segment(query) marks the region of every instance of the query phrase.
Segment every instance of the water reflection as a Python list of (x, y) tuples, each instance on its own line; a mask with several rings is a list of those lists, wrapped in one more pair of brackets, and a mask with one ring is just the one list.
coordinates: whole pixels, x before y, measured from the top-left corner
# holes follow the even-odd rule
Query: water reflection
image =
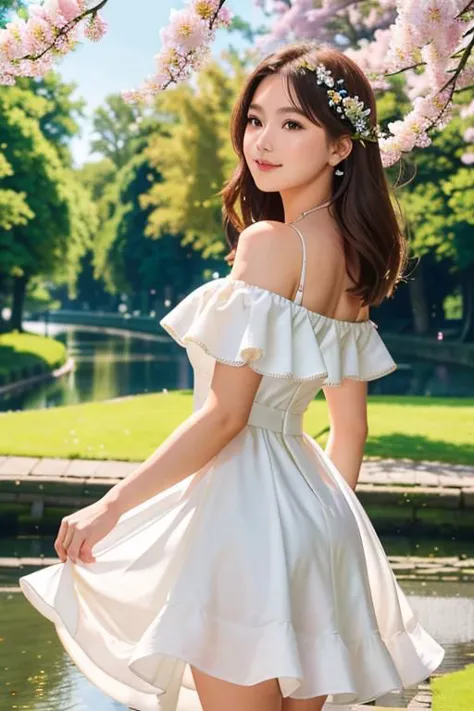
[(16, 391), (0, 398), (0, 410), (38, 409), (96, 401), (102, 401), (122, 396), (161, 391), (165, 389), (188, 389), (192, 387), (192, 371), (184, 351), (166, 335), (138, 337), (130, 334), (116, 335), (54, 325), (49, 327), (48, 333), (64, 343), (76, 364), (75, 371), (56, 380), (32, 386), (20, 392)]
[(34, 610), (26, 601), (20, 593), (1, 593), (0, 598), (0, 708), (4, 711), (16, 709), (30, 709), (36, 711), (80, 711), (124, 709), (126, 708), (106, 697), (84, 678), (69, 660), (55, 634), (53, 625)]

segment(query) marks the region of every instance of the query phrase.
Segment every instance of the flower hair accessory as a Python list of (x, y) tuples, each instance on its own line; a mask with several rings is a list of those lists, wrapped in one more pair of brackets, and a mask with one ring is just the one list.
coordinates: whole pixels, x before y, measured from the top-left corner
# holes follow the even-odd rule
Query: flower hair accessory
[(387, 135), (381, 131), (379, 126), (371, 127), (368, 117), (371, 111), (370, 107), (365, 109), (363, 101), (359, 100), (358, 95), (351, 97), (345, 87), (344, 79), (334, 80), (331, 71), (321, 63), (317, 63), (305, 58), (298, 62), (298, 68), (315, 72), (318, 85), (325, 85), (329, 106), (340, 115), (340, 118), (350, 122), (355, 132), (350, 137), (355, 140), (360, 140), (365, 147), (364, 140), (376, 142)]

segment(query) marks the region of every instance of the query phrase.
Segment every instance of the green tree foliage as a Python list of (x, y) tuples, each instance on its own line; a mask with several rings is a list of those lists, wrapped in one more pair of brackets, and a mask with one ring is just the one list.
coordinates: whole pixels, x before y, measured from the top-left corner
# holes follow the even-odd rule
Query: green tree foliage
[(126, 165), (131, 158), (142, 150), (146, 142), (146, 125), (144, 110), (137, 105), (126, 103), (120, 95), (109, 95), (105, 101), (105, 105), (96, 110), (93, 119), (93, 129), (96, 137), (91, 144), (91, 151), (96, 152), (109, 159), (119, 169)]
[[(0, 201), (2, 221), (0, 228), (0, 279), (2, 283), (12, 280), (13, 298), (11, 327), (21, 328), (22, 311), (26, 288), (31, 278), (40, 275), (67, 283), (73, 291), (77, 273), (77, 265), (95, 226), (95, 212), (86, 192), (75, 178), (69, 166), (63, 163), (66, 133), (74, 130), (72, 123), (68, 128), (63, 121), (67, 110), (60, 103), (61, 91), (56, 95), (54, 102), (23, 85), (0, 88), (0, 137), (1, 163), (3, 167), (2, 190)], [(53, 127), (63, 125), (63, 130), (53, 139)], [(54, 80), (48, 79), (42, 86), (55, 86)], [(70, 97), (66, 90), (62, 97)]]
[(108, 293), (127, 293), (130, 307), (146, 312), (153, 308), (157, 302), (162, 304), (165, 298), (174, 299), (188, 291), (191, 283), (199, 279), (203, 266), (202, 258), (190, 245), (181, 247), (179, 238), (171, 234), (165, 235), (158, 241), (145, 235), (150, 210), (141, 206), (141, 197), (149, 188), (151, 184), (161, 180), (160, 176), (149, 164), (145, 156), (141, 154), (135, 157), (118, 173), (114, 182), (109, 184), (103, 194), (99, 209), (102, 217), (108, 213), (108, 218), (102, 221), (100, 230), (94, 245), (94, 276), (103, 278)]
[[(446, 296), (454, 292), (460, 283), (464, 284), (463, 293), (463, 317), (465, 321), (464, 337), (471, 339), (474, 335), (472, 322), (474, 317), (474, 293), (470, 285), (474, 275), (474, 242), (472, 238), (472, 208), (474, 193), (471, 168), (465, 167), (460, 158), (467, 148), (462, 136), (468, 121), (456, 117), (441, 131), (434, 136), (432, 145), (415, 153), (408, 164), (414, 172), (414, 179), (402, 189), (400, 197), (407, 221), (412, 253), (423, 258), (429, 255), (431, 264), (437, 263), (442, 266), (444, 273), (439, 273), (440, 267), (425, 269), (424, 279), (428, 286), (431, 276), (436, 282), (430, 290), (436, 293), (438, 302), (442, 302)], [(415, 271), (414, 278), (420, 278)]]
[[(24, 192), (19, 192), (9, 189), (0, 189), (0, 231), (10, 231), (14, 225), (26, 224), (34, 215), (27, 205)], [(10, 164), (2, 153), (0, 153), (0, 181), (12, 175), (13, 171)]]
[(71, 139), (80, 134), (80, 122), (84, 117), (86, 102), (82, 99), (74, 99), (72, 96), (77, 87), (76, 83), (65, 83), (57, 72), (49, 72), (44, 78), (34, 80), (21, 78), (17, 83), (17, 87), (22, 87), (44, 101), (38, 120), (42, 132), (45, 137), (57, 150), (64, 166), (72, 166), (72, 158), (69, 145)]
[(236, 163), (236, 158), (231, 147), (229, 135), (229, 115), (239, 87), (244, 79), (244, 68), (234, 53), (227, 53), (228, 67), (216, 62), (209, 63), (199, 76), (196, 87), (181, 85), (159, 96), (157, 100), (157, 112), (166, 118), (163, 133), (151, 137), (147, 156), (152, 166), (158, 170), (163, 178), (162, 182), (154, 184), (142, 201), (143, 207), (152, 207), (146, 234), (157, 238), (168, 232), (183, 234), (182, 245), (190, 244), (206, 258), (221, 255), (226, 251), (222, 222), (220, 189)]

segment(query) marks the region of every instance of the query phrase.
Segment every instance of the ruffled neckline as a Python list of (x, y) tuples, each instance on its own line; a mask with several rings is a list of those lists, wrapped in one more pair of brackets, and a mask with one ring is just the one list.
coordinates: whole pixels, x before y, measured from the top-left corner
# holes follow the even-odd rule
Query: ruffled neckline
[(212, 365), (209, 359), (236, 366), (248, 365), (258, 373), (276, 378), (289, 378), (299, 381), (318, 379), (325, 385), (340, 385), (345, 377), (360, 380), (372, 380), (390, 372), (397, 367), (379, 335), (375, 324), (369, 320), (356, 322), (339, 320), (310, 310), (277, 293), (244, 281), (223, 277), (205, 283), (190, 293), (160, 321), (160, 325), (182, 346), (191, 348), (193, 367), (211, 371)]
[(310, 316), (328, 323), (332, 323), (339, 324), (343, 326), (352, 326), (358, 328), (363, 328), (371, 325), (378, 329), (377, 325), (373, 320), (369, 319), (358, 321), (349, 321), (330, 317), (319, 312), (313, 311), (306, 307), (297, 303), (281, 294), (239, 279), (233, 279), (229, 276), (216, 279), (208, 283), (228, 283), (238, 285), (255, 291), (262, 294), (267, 294), (272, 298), (284, 305), (289, 305), (295, 309), (304, 312)]

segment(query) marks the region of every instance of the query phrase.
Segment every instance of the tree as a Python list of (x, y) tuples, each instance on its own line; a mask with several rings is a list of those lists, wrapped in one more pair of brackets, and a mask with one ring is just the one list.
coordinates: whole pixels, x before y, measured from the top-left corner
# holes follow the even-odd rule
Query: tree
[(9, 165), (2, 181), (4, 190), (10, 191), (10, 213), (21, 196), (23, 217), (0, 227), (0, 251), (2, 255), (0, 267), (3, 283), (10, 278), (12, 284), (13, 300), (10, 327), (21, 330), (23, 306), (27, 286), (32, 276), (40, 274), (66, 282), (73, 288), (76, 275), (76, 265), (94, 227), (94, 210), (85, 193), (75, 181), (72, 171), (61, 163), (60, 151), (45, 136), (41, 129), (41, 120), (50, 108), (50, 103), (43, 97), (37, 96), (23, 87), (11, 87), (0, 90), (0, 144), (2, 148), (4, 165)]
[(145, 119), (143, 109), (126, 103), (121, 96), (111, 95), (106, 98), (106, 104), (95, 111), (93, 118), (93, 129), (96, 137), (91, 144), (91, 151), (96, 152), (111, 160), (118, 169), (122, 168), (131, 158), (142, 150), (146, 141), (146, 134), (144, 130), (145, 124), (141, 125)]
[(245, 67), (234, 53), (227, 53), (229, 69), (212, 61), (199, 75), (196, 88), (186, 85), (179, 86), (159, 96), (156, 104), (158, 113), (169, 118), (164, 131), (150, 139), (149, 148), (146, 153), (152, 165), (162, 176), (162, 181), (153, 184), (142, 201), (143, 207), (152, 207), (146, 234), (157, 238), (168, 231), (183, 234), (183, 245), (190, 244), (202, 253), (204, 258), (221, 255), (225, 247), (219, 191), (225, 178), (234, 166), (236, 158), (229, 140), (228, 119), (231, 107), (244, 76)]

